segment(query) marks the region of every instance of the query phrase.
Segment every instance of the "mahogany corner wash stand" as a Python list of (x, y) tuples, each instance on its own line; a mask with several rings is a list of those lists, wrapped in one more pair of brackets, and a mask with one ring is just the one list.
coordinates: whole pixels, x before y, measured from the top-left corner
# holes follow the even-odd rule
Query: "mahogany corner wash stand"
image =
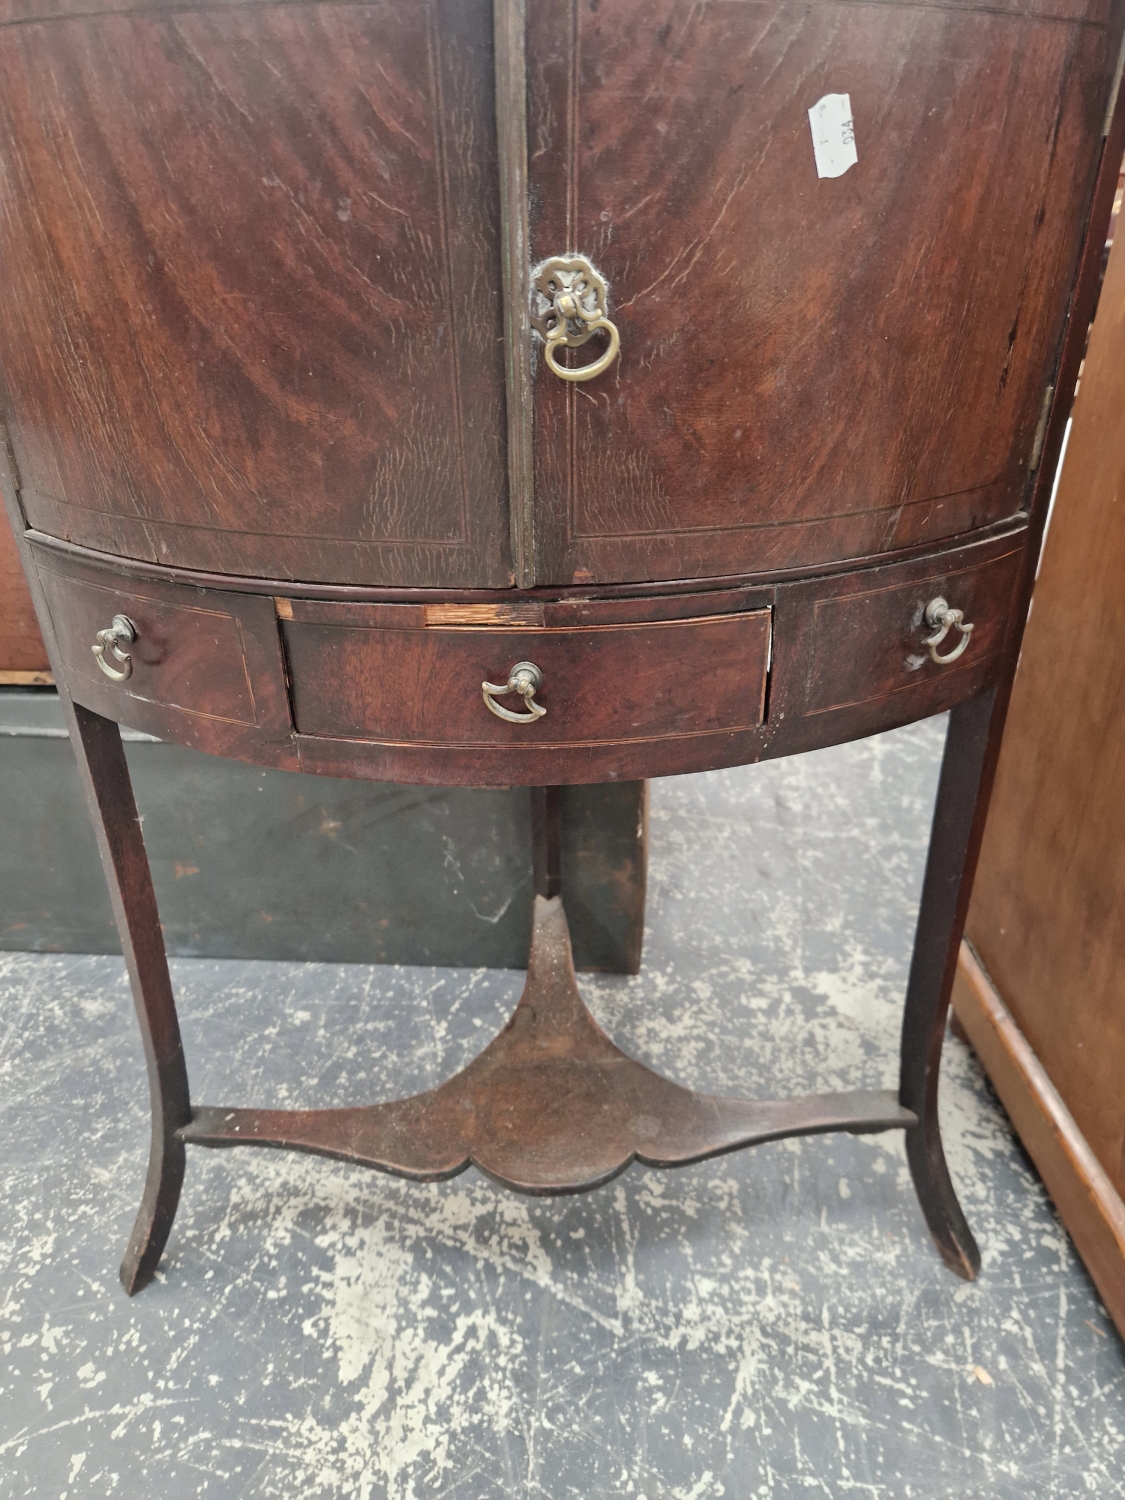
[[(633, 1159), (668, 1167), (786, 1134), (902, 1128), (924, 1216), (949, 1267), (972, 1278), (980, 1260), (947, 1174), (935, 1108), (943, 1029), (976, 852), (1050, 488), (1096, 284), (1123, 134), (1116, 96), (1123, 0), (1005, 0), (987, 7), (794, 0), (410, 0), (209, 6), (0, 0), (0, 323), (6, 495), (94, 814), (149, 1063), (154, 1127), (148, 1182), (121, 1273), (129, 1292), (151, 1279), (175, 1214), (187, 1145), (292, 1147), (431, 1181), (476, 1165), (525, 1193), (574, 1193), (608, 1181)], [(526, 991), (505, 1031), (458, 1077), (420, 1097), (361, 1108), (293, 1112), (193, 1105), (148, 867), (117, 724), (217, 754), (335, 777), (534, 788), (536, 903)], [(703, 1096), (662, 1079), (615, 1048), (580, 1002), (558, 885), (557, 786), (703, 770), (829, 745), (952, 709), (905, 1010), (900, 1090), (756, 1102)]]

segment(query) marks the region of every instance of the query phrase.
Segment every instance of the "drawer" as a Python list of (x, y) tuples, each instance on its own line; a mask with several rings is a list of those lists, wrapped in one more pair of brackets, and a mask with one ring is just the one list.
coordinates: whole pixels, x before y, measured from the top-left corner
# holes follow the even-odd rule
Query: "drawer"
[[(121, 697), (153, 702), (244, 725), (256, 724), (256, 710), (246, 662), (243, 638), (237, 617), (212, 603), (197, 604), (156, 598), (121, 587), (78, 582), (43, 568), (39, 569), (61, 652), (66, 660), (69, 680), (83, 678), (100, 686), (110, 681), (98, 666), (93, 649), (99, 631), (109, 626), (115, 615), (123, 614), (137, 627), (137, 640), (123, 649), (130, 662), (128, 679), (112, 684)], [(122, 669), (110, 651), (106, 659), (112, 670)]]
[[(436, 746), (564, 746), (614, 744), (717, 734), (755, 728), (763, 718), (770, 643), (770, 609), (632, 624), (584, 625), (570, 628), (486, 627), (413, 624), (423, 611), (404, 612), (405, 629), (386, 622), (390, 613), (375, 606), (370, 627), (360, 623), (362, 611), (352, 607), (346, 625), (287, 619), (283, 626), (288, 655), (295, 725), (299, 735)], [(513, 723), (496, 716), (485, 703), (482, 683), (505, 684), (513, 667), (522, 660), (536, 665), (543, 681), (533, 700), (547, 712), (540, 718)], [(523, 713), (523, 699), (511, 694), (495, 699), (502, 708)]]
[[(235, 754), (243, 740), (257, 746), (264, 733), (275, 739), (291, 734), (277, 626), (270, 598), (122, 577), (107, 569), (83, 565), (39, 551), (37, 566), (67, 685), (76, 700), (123, 723), (169, 739)], [(109, 648), (103, 653), (110, 670), (127, 674), (115, 679), (103, 672), (92, 648), (117, 615), (124, 615), (136, 629), (136, 639), (119, 647), (127, 664)]]
[[(859, 590), (856, 577), (841, 581), (833, 595), (814, 602), (811, 623), (811, 643), (803, 712), (812, 715), (877, 701), (943, 684), (957, 702), (960, 681), (995, 659), (1003, 647), (1023, 555), (1022, 546), (981, 562), (924, 567), (914, 564), (882, 569), (879, 582)], [(974, 627), (956, 659), (935, 662), (924, 640), (935, 632), (926, 622), (926, 607), (939, 597), (961, 612), (965, 623)], [(955, 626), (934, 650), (947, 657), (962, 643)]]

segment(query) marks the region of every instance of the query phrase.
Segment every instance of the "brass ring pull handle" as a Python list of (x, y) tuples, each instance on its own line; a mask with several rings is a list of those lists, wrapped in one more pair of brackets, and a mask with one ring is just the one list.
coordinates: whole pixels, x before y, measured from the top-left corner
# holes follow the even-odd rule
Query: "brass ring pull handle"
[[(110, 627), (97, 632), (95, 644), (91, 648), (101, 672), (112, 681), (121, 682), (129, 678), (132, 672), (132, 661), (130, 655), (121, 649), (124, 645), (132, 644), (137, 638), (137, 628), (128, 617), (120, 614), (114, 616)], [(108, 649), (120, 667), (113, 667), (105, 657)]]
[[(506, 684), (498, 685), (487, 682), (482, 682), (482, 693), (486, 707), (497, 717), (516, 724), (528, 724), (546, 715), (547, 709), (534, 701), (534, 694), (542, 686), (543, 676), (539, 668), (531, 662), (517, 662), (511, 669)], [(527, 713), (514, 712), (497, 703), (495, 698), (515, 693), (523, 698)]]
[[(925, 610), (925, 623), (936, 632), (922, 642), (928, 646), (931, 659), (941, 665), (951, 663), (961, 656), (968, 646), (970, 636), (974, 628), (972, 623), (964, 624), (962, 611), (950, 607), (944, 598), (940, 596), (930, 601)], [(944, 655), (938, 653), (937, 647), (954, 627), (960, 634), (960, 640), (954, 649)]]
[(609, 346), (599, 359), (589, 365), (571, 369), (557, 364), (555, 358), (555, 350), (568, 344), (564, 326), (560, 325), (558, 331), (548, 336), (545, 352), (546, 363), (553, 373), (565, 380), (575, 382), (590, 380), (603, 372), (616, 358), (620, 345), (619, 331), (611, 321), (605, 318), (598, 318), (587, 325), (591, 332), (600, 329), (607, 330), (609, 337)]
[[(607, 314), (607, 294), (605, 280), (583, 256), (553, 257), (540, 265), (533, 274), (533, 295), (532, 324), (544, 340), (546, 364), (556, 376), (569, 382), (587, 381), (599, 375), (613, 363), (620, 349), (620, 333)], [(599, 329), (608, 335), (608, 348), (591, 364), (571, 369), (556, 362), (559, 348), (581, 346)]]

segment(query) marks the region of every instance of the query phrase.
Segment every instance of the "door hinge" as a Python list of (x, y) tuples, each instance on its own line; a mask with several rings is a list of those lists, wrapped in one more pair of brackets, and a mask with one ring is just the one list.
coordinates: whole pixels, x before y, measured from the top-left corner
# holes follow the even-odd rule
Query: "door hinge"
[(1125, 69), (1125, 38), (1124, 36), (1119, 54), (1102, 131), (1103, 139), (1109, 135)]
[(1038, 469), (1041, 459), (1055, 386), (1052, 384), (1047, 387), (1044, 396), (1041, 413), (1034, 439), (1029, 465), (1029, 472), (1034, 472)]

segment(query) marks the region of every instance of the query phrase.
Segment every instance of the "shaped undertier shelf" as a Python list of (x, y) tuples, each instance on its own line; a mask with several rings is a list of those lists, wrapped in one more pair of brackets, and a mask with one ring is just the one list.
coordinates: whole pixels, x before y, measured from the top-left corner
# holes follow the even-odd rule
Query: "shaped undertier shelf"
[(636, 1159), (655, 1168), (683, 1165), (773, 1138), (838, 1131), (866, 1133), (914, 1125), (917, 1117), (886, 1090), (803, 1096), (786, 1100), (742, 1100), (698, 1093), (670, 1081), (623, 1053), (598, 1025), (578, 993), (562, 899), (537, 896), (534, 909), (532, 941), (525, 989), (507, 1025), (472, 1063), (437, 1088), (403, 1099), (367, 1107), (303, 1111), (284, 1111), (198, 1107), (179, 1135), (184, 1142), (215, 1147), (254, 1145), (298, 1150), (355, 1162), (419, 1181), (447, 1179), (474, 1165), (502, 1185), (523, 1193), (545, 1195), (583, 1192), (610, 1181)]

